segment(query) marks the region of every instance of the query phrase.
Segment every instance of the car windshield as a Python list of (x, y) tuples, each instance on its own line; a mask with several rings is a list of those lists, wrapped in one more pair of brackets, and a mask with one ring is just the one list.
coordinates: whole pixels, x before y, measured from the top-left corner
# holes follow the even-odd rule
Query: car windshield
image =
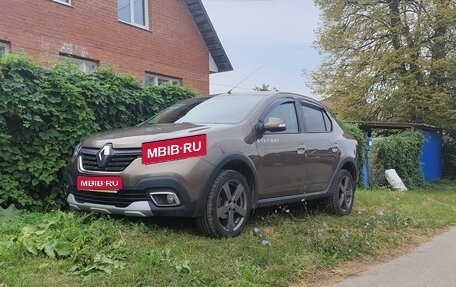
[(243, 120), (262, 99), (266, 98), (262, 96), (253, 96), (231, 95), (229, 96), (217, 96), (207, 99), (199, 100), (195, 99), (178, 103), (167, 108), (155, 116), (144, 123), (145, 124), (178, 123), (209, 124), (232, 124), (237, 123)]

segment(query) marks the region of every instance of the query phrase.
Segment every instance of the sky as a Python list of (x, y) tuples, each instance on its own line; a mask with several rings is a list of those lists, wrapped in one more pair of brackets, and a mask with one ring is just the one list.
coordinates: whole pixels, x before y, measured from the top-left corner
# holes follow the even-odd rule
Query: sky
[(257, 72), (239, 86), (234, 92), (248, 91), (264, 83), (283, 91), (293, 92), (311, 96), (310, 90), (306, 85), (306, 80), (303, 76), (303, 71), (311, 71), (317, 67), (320, 62), (320, 57), (313, 44), (315, 37), (314, 31), (317, 27), (320, 13), (311, 0), (203, 0), (206, 9), (234, 69), (233, 71), (214, 74), (210, 75), (210, 94), (226, 92), (236, 85), (254, 71), (261, 67)]

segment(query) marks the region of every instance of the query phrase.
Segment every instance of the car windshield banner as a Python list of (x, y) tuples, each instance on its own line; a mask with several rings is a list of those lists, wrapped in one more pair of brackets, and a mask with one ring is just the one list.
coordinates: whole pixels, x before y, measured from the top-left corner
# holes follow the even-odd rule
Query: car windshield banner
[(145, 143), (142, 144), (142, 164), (151, 164), (161, 162), (170, 161), (202, 156), (206, 155), (207, 149), (207, 141), (205, 133), (204, 135), (191, 136), (151, 142)]

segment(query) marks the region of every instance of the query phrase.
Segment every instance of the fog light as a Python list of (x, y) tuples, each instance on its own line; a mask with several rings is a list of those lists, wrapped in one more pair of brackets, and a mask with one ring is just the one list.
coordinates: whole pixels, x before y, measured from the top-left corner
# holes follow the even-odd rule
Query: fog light
[(159, 192), (150, 192), (150, 196), (155, 205), (161, 207), (167, 207), (178, 206), (181, 204), (179, 199), (177, 195), (174, 192), (170, 191), (163, 191)]
[(175, 203), (175, 199), (173, 195), (169, 194), (166, 196), (166, 200), (168, 204), (172, 204)]

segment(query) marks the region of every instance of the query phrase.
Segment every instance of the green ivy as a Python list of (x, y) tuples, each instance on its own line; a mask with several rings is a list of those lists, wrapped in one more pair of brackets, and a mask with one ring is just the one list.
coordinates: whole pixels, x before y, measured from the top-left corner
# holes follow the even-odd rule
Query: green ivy
[(89, 134), (99, 131), (135, 125), (153, 116), (156, 112), (177, 101), (196, 96), (195, 92), (184, 87), (167, 85), (157, 87), (147, 86), (128, 75), (116, 75), (112, 70), (102, 68), (89, 75), (79, 71), (71, 62), (60, 62), (49, 68), (40, 67), (25, 55), (10, 55), (0, 59), (0, 206), (6, 207), (14, 203), (18, 208), (43, 209), (58, 207), (64, 203), (61, 173), (68, 160), (74, 146)]
[(366, 136), (364, 132), (359, 128), (357, 124), (349, 123), (338, 119), (338, 122), (342, 129), (350, 134), (356, 139), (358, 143), (357, 150), (357, 160), (359, 176), (358, 177), (358, 183), (362, 185), (363, 179), (362, 172), (362, 168), (365, 162), (367, 150)]
[(424, 137), (420, 131), (410, 132), (407, 131), (387, 137), (379, 141), (374, 144), (375, 162), (373, 164), (374, 168), (383, 172), (388, 169), (395, 169), (398, 174), (406, 186), (412, 189), (424, 186), (424, 175), (421, 167), (420, 156), (423, 147)]

